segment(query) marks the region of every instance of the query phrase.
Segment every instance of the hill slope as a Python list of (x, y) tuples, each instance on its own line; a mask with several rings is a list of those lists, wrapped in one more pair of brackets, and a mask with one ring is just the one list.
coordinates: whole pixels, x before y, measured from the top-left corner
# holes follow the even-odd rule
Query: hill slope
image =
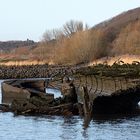
[(6, 41), (4, 42), (0, 41), (0, 50), (5, 52), (6, 51), (7, 52), (17, 48), (24, 47), (31, 47), (35, 45), (36, 43), (34, 41), (26, 39), (28, 40), (24, 41)]
[(94, 28), (102, 28), (106, 29), (113, 28), (120, 29), (127, 25), (128, 24), (132, 22), (134, 22), (138, 20), (140, 20), (140, 7), (138, 8), (136, 8), (122, 13), (117, 16), (110, 19), (106, 21), (100, 23), (93, 27)]
[(115, 54), (113, 55), (128, 54), (140, 55), (140, 8), (135, 8), (137, 9), (130, 10), (119, 15), (109, 20), (103, 22), (93, 27), (92, 30), (99, 30), (104, 33), (105, 36), (103, 38), (107, 41), (107, 45), (111, 47), (108, 49), (112, 49), (111, 50), (109, 55)]

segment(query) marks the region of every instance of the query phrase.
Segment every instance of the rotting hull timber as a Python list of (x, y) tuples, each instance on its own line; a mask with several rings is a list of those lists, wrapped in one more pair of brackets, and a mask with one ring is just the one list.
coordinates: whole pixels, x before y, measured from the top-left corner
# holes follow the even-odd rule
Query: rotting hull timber
[(136, 86), (136, 87), (125, 89), (127, 90), (120, 90), (116, 92), (110, 96), (104, 96), (106, 95), (101, 96), (97, 96), (93, 101), (93, 113), (101, 114), (105, 114), (105, 113), (109, 114), (122, 113), (133, 112), (136, 108), (137, 110), (138, 104), (138, 103), (140, 100), (140, 86)]
[(84, 99), (81, 94), (82, 92), (82, 87), (86, 87), (90, 100), (93, 106), (93, 114), (96, 113), (102, 114), (107, 113), (107, 114), (114, 113), (121, 113), (130, 112), (137, 108), (138, 104), (138, 103), (140, 100), (140, 79), (138, 78), (114, 77), (107, 77), (97, 76), (91, 75), (93, 76), (84, 76), (80, 78), (80, 83), (78, 79), (75, 80), (76, 91), (78, 95), (79, 102), (81, 103), (85, 102), (82, 100)]
[[(78, 103), (84, 104), (83, 103), (83, 99), (84, 101), (82, 87), (86, 87), (86, 91), (89, 97), (89, 101), (88, 101), (93, 107), (91, 112), (96, 113), (116, 113), (130, 111), (137, 106), (138, 101), (140, 101), (140, 79), (133, 78), (113, 77), (115, 78), (110, 77), (106, 77), (91, 75), (92, 76), (88, 76), (74, 77), (74, 80), (70, 81), (70, 83), (72, 82), (75, 88), (76, 93), (78, 96)], [(56, 109), (55, 107), (53, 111), (48, 110), (46, 107), (48, 107), (48, 100), (50, 99), (55, 104), (49, 104), (49, 110), (51, 106), (52, 107), (61, 105), (65, 101), (61, 99), (60, 99), (58, 104), (56, 105), (56, 101), (52, 95), (46, 95), (45, 91), (46, 85), (46, 81), (42, 80), (35, 80), (35, 78), (32, 82), (32, 80), (12, 80), (6, 81), (2, 83), (2, 92), (3, 103), (9, 104), (13, 102), (14, 100), (18, 100), (18, 102), (16, 102), (16, 107), (21, 104), (24, 109), (24, 104), (26, 103), (28, 106), (29, 111), (31, 106), (30, 103), (32, 102), (31, 98), (35, 95), (40, 96), (41, 100), (37, 96), (37, 100), (33, 98), (32, 98), (34, 103), (34, 100), (37, 106), (37, 112), (42, 108), (43, 104), (47, 104), (46, 105), (45, 109), (43, 108), (42, 114), (44, 110), (46, 114), (47, 113), (53, 112), (55, 114)], [(61, 80), (60, 81), (56, 81), (56, 83), (59, 83), (60, 88), (62, 91), (62, 86), (65, 90), (65, 91), (69, 90), (71, 91), (70, 85), (63, 82), (65, 81)], [(48, 81), (48, 85), (46, 86), (52, 85), (52, 81)], [(26, 101), (25, 100), (29, 101), (29, 104), (25, 102)], [(41, 106), (39, 105), (40, 103), (41, 101)], [(32, 105), (33, 109), (34, 111), (34, 107)], [(67, 111), (70, 109), (68, 107)], [(54, 85), (55, 81), (53, 81)], [(59, 111), (57, 112), (59, 115)]]
[[(1, 88), (2, 86), (2, 103), (5, 104), (11, 104), (13, 100), (23, 100), (30, 99), (31, 95), (32, 96), (34, 95), (32, 94), (45, 95), (47, 96), (47, 94), (45, 92), (46, 85), (46, 81), (44, 80), (39, 80), (41, 79), (37, 80), (33, 79), (34, 80), (29, 79), (31, 80), (23, 79), (25, 80), (8, 80), (3, 82)], [(51, 98), (51, 95), (48, 94), (49, 97), (50, 96)]]
[(58, 98), (55, 99), (53, 94), (45, 93), (46, 85), (46, 81), (42, 80), (32, 79), (34, 80), (14, 80), (4, 81), (2, 84), (2, 103), (0, 106), (0, 111), (7, 112), (12, 112), (17, 115), (39, 115), (43, 114), (48, 115), (77, 115), (78, 113), (78, 109), (74, 101), (73, 103), (73, 99), (69, 100), (64, 98)]
[[(137, 108), (138, 104), (138, 103), (140, 100), (140, 78), (138, 77), (127, 77), (123, 76), (121, 77), (117, 77), (93, 75), (76, 75), (73, 79), (70, 77), (72, 80), (76, 90), (76, 94), (78, 95), (78, 102), (82, 104), (84, 104), (84, 100), (83, 87), (86, 87), (87, 90), (86, 91), (89, 97), (90, 101), (93, 106), (93, 113), (123, 113), (127, 112), (132, 111)], [(52, 83), (50, 80), (51, 85), (55, 86), (59, 85), (58, 88), (65, 87), (63, 88), (67, 89), (67, 85), (64, 83), (59, 83), (59, 81), (64, 81), (62, 80), (56, 80), (56, 84), (55, 81), (55, 79)]]

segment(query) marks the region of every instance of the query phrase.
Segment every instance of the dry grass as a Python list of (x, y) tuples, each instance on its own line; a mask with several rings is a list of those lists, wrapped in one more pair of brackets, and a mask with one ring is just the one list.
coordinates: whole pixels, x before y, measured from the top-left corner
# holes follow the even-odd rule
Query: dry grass
[(14, 65), (17, 66), (30, 65), (35, 65), (46, 64), (46, 62), (44, 61), (39, 61), (35, 60), (31, 61), (27, 60), (25, 61), (12, 61), (4, 62), (0, 62), (0, 65), (5, 65), (10, 66)]
[(114, 62), (118, 63), (122, 64), (120, 63), (132, 64), (134, 61), (139, 62), (140, 62), (140, 55), (131, 55), (127, 54), (125, 55), (121, 55), (113, 57), (106, 57), (99, 59), (98, 59), (94, 61), (89, 63), (89, 66), (97, 64), (104, 64), (113, 65)]

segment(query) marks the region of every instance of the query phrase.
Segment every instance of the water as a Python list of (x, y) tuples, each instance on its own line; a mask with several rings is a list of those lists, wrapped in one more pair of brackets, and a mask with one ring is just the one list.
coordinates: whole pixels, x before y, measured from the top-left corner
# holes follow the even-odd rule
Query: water
[(54, 94), (54, 98), (62, 97), (62, 95), (60, 91), (56, 89), (48, 88), (46, 89), (46, 93)]
[(117, 116), (119, 115), (101, 116), (94, 116), (93, 120), (90, 122), (89, 127), (85, 128), (84, 121), (84, 119), (77, 116), (72, 117), (50, 116), (15, 116), (11, 113), (0, 113), (0, 140), (54, 140), (106, 140), (140, 140), (140, 115), (133, 114), (125, 116), (123, 115)]

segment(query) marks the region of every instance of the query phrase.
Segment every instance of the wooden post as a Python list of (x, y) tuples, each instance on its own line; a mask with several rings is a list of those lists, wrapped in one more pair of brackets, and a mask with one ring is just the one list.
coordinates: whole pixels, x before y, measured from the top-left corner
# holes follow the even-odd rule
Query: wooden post
[(87, 87), (84, 87), (83, 85), (82, 90), (83, 100), (83, 104), (84, 118), (84, 127), (87, 128), (92, 118), (92, 102), (90, 102), (90, 100)]

